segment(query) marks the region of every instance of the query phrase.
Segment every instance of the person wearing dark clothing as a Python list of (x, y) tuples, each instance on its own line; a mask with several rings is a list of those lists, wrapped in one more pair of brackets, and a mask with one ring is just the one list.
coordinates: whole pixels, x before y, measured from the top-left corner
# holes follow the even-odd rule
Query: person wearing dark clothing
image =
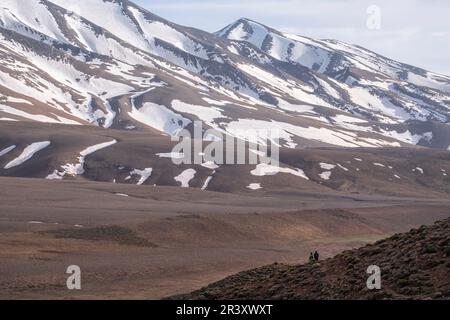
[(319, 261), (320, 256), (318, 252), (319, 251), (315, 251), (314, 255), (314, 259), (316, 262)]
[(315, 260), (314, 255), (311, 251), (309, 259), (310, 264), (311, 262), (312, 264)]

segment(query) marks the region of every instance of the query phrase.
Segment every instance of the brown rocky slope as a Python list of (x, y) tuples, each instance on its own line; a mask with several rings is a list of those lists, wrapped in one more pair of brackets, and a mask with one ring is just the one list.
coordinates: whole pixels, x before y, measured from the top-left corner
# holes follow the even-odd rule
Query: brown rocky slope
[[(277, 264), (237, 274), (193, 293), (175, 298), (199, 300), (229, 299), (233, 300), (248, 299), (252, 300), (261, 299), (265, 300), (292, 299), (296, 300), (311, 299), (444, 299), (450, 299), (450, 218), (428, 227), (424, 226), (404, 234), (397, 234), (388, 239), (380, 241), (359, 249), (345, 252), (319, 263), (313, 263), (297, 266), (292, 266)], [(370, 265), (376, 265), (381, 268), (382, 290), (368, 290), (366, 283), (369, 276), (366, 272)]]

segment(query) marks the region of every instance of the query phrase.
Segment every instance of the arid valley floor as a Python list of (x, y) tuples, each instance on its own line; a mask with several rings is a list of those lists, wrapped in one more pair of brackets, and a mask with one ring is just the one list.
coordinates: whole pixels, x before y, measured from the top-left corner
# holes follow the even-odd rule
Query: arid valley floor
[[(38, 179), (0, 178), (0, 281), (0, 299), (73, 299), (84, 298), (155, 299), (190, 292), (235, 273), (275, 262), (298, 264), (306, 261), (311, 250), (319, 250), (324, 257), (330, 257), (346, 249), (359, 247), (397, 232), (406, 231), (414, 227), (450, 217), (450, 199), (427, 198), (410, 198), (332, 194), (296, 193), (259, 196), (237, 195), (177, 188), (121, 185), (78, 181), (47, 181)], [(82, 268), (82, 291), (69, 291), (66, 287), (66, 267), (75, 264)]]

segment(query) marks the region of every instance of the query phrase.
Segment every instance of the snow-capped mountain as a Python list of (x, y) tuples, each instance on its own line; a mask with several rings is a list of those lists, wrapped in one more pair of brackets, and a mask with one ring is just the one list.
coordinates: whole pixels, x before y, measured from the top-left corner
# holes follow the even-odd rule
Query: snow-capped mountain
[(247, 19), (242, 19), (213, 34), (175, 24), (159, 17), (126, 0), (1, 0), (0, 14), (0, 121), (30, 121), (101, 126), (107, 128), (161, 132), (171, 134), (181, 128), (190, 128), (193, 120), (201, 120), (208, 126), (238, 137), (240, 129), (273, 127), (279, 129), (284, 148), (313, 146), (370, 147), (421, 145), (447, 149), (450, 144), (450, 78), (396, 62), (361, 48), (336, 41), (311, 39), (282, 33)]
[(410, 119), (425, 120), (436, 120), (442, 122), (449, 122), (449, 109), (448, 96), (450, 92), (450, 78), (397, 62), (369, 51), (363, 48), (332, 40), (315, 40), (295, 35), (284, 34), (248, 19), (242, 19), (216, 33), (222, 37), (236, 41), (249, 43), (278, 61), (289, 64), (288, 70), (304, 67), (326, 77), (334, 91), (328, 90), (327, 94), (335, 98), (334, 105), (338, 105), (342, 109), (366, 117), (371, 117), (384, 123), (404, 121)]

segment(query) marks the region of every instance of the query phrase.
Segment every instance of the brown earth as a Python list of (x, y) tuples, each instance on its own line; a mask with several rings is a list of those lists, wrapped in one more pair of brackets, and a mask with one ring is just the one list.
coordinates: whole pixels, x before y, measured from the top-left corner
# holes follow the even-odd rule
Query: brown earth
[[(333, 191), (318, 193), (292, 190), (288, 193), (238, 194), (212, 192), (189, 188), (141, 186), (83, 181), (48, 181), (40, 179), (12, 178), (0, 178), (0, 299), (7, 299), (109, 299), (156, 299), (192, 291), (230, 275), (275, 262), (293, 264), (305, 262), (311, 250), (318, 249), (326, 259), (348, 249), (356, 248), (397, 233), (450, 216), (450, 202), (444, 198), (419, 198), (372, 196), (340, 193)], [(66, 289), (66, 267), (76, 264), (82, 268), (82, 291), (70, 291)]]
[[(382, 240), (375, 243), (353, 251), (347, 251), (325, 261), (297, 266), (292, 266), (281, 264), (276, 264), (240, 273), (195, 292), (191, 294), (174, 297), (174, 299), (218, 299), (232, 300), (236, 299), (267, 300), (274, 299), (278, 300), (331, 299), (443, 299), (450, 300), (450, 218), (429, 227), (421, 227), (404, 234), (397, 234), (386, 240)], [(366, 283), (368, 278), (367, 267), (377, 265), (381, 271), (381, 290), (369, 290)]]
[[(170, 153), (175, 143), (170, 141), (170, 137), (155, 133), (150, 130), (138, 132), (131, 131), (103, 129), (90, 126), (76, 126), (19, 122), (0, 124), (0, 150), (16, 144), (17, 148), (0, 158), (0, 176), (32, 178), (44, 178), (68, 163), (77, 163), (80, 152), (88, 147), (116, 139), (118, 143), (86, 157), (85, 174), (74, 178), (66, 175), (65, 179), (99, 181), (135, 185), (139, 180), (139, 176), (130, 174), (135, 169), (153, 168), (152, 176), (143, 184), (149, 186), (177, 186), (181, 184), (173, 179), (188, 168), (197, 171), (189, 186), (201, 189), (208, 178), (213, 176), (207, 187), (209, 191), (265, 196), (296, 197), (305, 193), (328, 194), (355, 194), (379, 196), (395, 196), (417, 198), (450, 198), (450, 151), (417, 148), (385, 148), (379, 149), (349, 148), (280, 149), (280, 166), (284, 168), (302, 169), (309, 180), (291, 174), (281, 173), (274, 175), (256, 176), (251, 173), (256, 167), (255, 165), (222, 165), (215, 170), (199, 165), (175, 165), (170, 158), (159, 158), (158, 153)], [(24, 148), (32, 142), (51, 140), (50, 146), (37, 153), (29, 160), (19, 166), (4, 170), (5, 165), (20, 155)], [(335, 165), (329, 180), (322, 179), (319, 175), (326, 171), (320, 167), (323, 162)], [(247, 187), (252, 183), (259, 183), (263, 189), (254, 191)], [(416, 169), (421, 167), (422, 173)]]

